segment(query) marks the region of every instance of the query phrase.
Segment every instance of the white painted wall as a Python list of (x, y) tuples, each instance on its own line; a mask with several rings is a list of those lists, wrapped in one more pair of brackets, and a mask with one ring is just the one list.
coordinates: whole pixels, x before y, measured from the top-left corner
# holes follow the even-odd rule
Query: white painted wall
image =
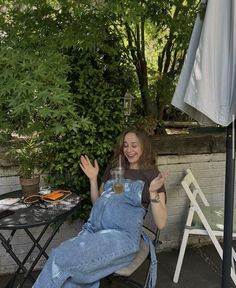
[[(160, 237), (163, 242), (161, 249), (179, 247), (181, 241), (187, 215), (189, 202), (186, 194), (180, 183), (185, 174), (186, 168), (191, 168), (194, 175), (210, 204), (217, 206), (224, 206), (225, 164), (225, 153), (217, 153), (213, 154), (186, 155), (176, 156), (160, 156), (158, 160), (160, 171), (169, 171), (170, 175), (166, 184), (167, 195), (168, 219), (168, 225), (161, 233)], [(198, 243), (210, 240), (206, 237), (199, 237), (193, 236), (188, 243)]]

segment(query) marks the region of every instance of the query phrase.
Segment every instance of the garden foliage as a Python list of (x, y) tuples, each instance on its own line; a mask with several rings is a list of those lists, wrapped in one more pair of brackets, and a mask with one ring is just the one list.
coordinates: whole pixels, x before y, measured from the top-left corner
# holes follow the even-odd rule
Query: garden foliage
[[(66, 185), (81, 195), (83, 211), (80, 217), (85, 218), (90, 208), (88, 196), (89, 186), (88, 180), (83, 174), (79, 166), (79, 159), (81, 154), (86, 154), (93, 159), (97, 159), (100, 165), (101, 174), (111, 154), (116, 137), (120, 132), (124, 123), (122, 98), (132, 82), (132, 73), (123, 54), (115, 35), (106, 26), (102, 20), (98, 21), (96, 14), (96, 10), (83, 8), (86, 13), (80, 14), (82, 8), (69, 0), (67, 4), (56, 1), (20, 1), (5, 1), (1, 8), (1, 30), (0, 65), (1, 70), (0, 79), (1, 83), (0, 100), (0, 129), (6, 133), (15, 133), (22, 136), (36, 133), (43, 146), (45, 162), (44, 168), (48, 172), (50, 185)], [(103, 32), (100, 37), (97, 30), (102, 23)], [(83, 24), (88, 22), (90, 18), (95, 22), (90, 24), (96, 28)], [(89, 37), (83, 38), (83, 33), (87, 33)]]
[[(84, 213), (80, 216), (85, 217), (90, 208), (88, 196), (89, 184), (79, 166), (80, 154), (86, 154), (93, 159), (97, 159), (101, 166), (100, 176), (110, 156), (116, 137), (125, 126), (138, 120), (140, 125), (146, 122), (151, 133), (155, 132), (156, 119), (162, 120), (164, 108), (170, 101), (187, 49), (189, 39), (200, 1), (196, 0), (173, 1), (139, 0), (67, 0), (0, 0), (0, 81), (1, 85), (0, 96), (0, 128), (2, 135), (37, 136), (41, 144), (44, 155), (44, 168), (48, 173), (50, 183), (54, 185), (66, 185), (80, 194), (83, 201), (82, 205)], [(122, 99), (128, 90), (138, 98), (133, 105), (135, 112), (126, 124), (124, 117)]]

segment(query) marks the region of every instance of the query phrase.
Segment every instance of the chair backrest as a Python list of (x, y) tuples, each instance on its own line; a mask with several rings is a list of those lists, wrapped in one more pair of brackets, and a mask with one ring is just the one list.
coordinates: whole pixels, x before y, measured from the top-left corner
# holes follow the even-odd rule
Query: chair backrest
[(198, 206), (196, 199), (198, 195), (206, 207), (207, 206), (209, 206), (209, 204), (205, 196), (195, 178), (191, 170), (187, 168), (186, 173), (187, 173), (185, 177), (183, 179), (181, 183), (187, 194), (190, 200), (192, 205), (197, 204)]
[[(223, 210), (218, 207), (214, 207), (210, 206), (204, 194), (196, 180), (191, 170), (187, 168), (186, 175), (183, 179), (181, 183), (190, 201), (190, 208), (186, 222), (186, 226), (197, 228), (204, 230), (211, 236), (213, 235), (213, 230), (223, 231)], [(198, 198), (202, 199), (200, 204)]]

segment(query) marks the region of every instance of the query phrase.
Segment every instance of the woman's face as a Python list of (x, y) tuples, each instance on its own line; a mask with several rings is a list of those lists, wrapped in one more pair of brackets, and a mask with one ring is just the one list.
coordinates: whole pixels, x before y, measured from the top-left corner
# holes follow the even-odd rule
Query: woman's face
[(142, 147), (140, 142), (138, 138), (135, 133), (130, 132), (126, 134), (124, 138), (123, 148), (123, 152), (125, 156), (130, 164), (130, 168), (133, 169), (137, 169), (139, 168), (138, 163), (143, 151), (142, 152)]

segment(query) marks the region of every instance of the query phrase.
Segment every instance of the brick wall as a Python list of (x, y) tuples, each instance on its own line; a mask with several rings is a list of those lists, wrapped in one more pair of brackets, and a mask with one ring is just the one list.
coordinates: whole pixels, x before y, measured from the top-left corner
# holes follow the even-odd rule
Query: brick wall
[[(190, 150), (185, 151), (187, 155), (178, 152), (177, 144), (175, 142), (175, 156), (173, 151), (167, 156), (166, 147), (158, 142), (156, 142), (158, 153), (158, 163), (160, 171), (169, 171), (169, 176), (166, 185), (167, 195), (168, 219), (168, 225), (161, 233), (161, 239), (163, 242), (161, 249), (166, 249), (179, 247), (186, 219), (188, 208), (188, 200), (186, 195), (180, 184), (181, 180), (184, 175), (184, 169), (191, 168), (197, 180), (210, 203), (214, 205), (222, 206), (224, 201), (225, 154), (222, 148), (220, 152), (202, 151), (197, 155), (195, 150), (191, 155)], [(15, 168), (5, 164), (1, 166), (1, 158), (0, 160), (0, 190), (0, 194), (15, 190), (20, 188), (17, 173)], [(72, 223), (66, 222), (61, 228), (58, 234), (57, 234), (48, 250), (56, 246), (64, 240), (70, 238), (78, 233), (81, 227), (81, 222), (78, 220)], [(0, 273), (9, 273), (14, 271), (14, 263), (6, 253), (3, 247), (0, 245)], [(23, 256), (25, 253), (25, 248), (28, 247), (30, 240), (21, 231), (17, 231), (17, 236), (14, 240), (13, 248)], [(189, 243), (193, 243), (205, 241), (204, 239), (195, 237), (190, 239)], [(152, 225), (152, 218), (149, 212), (146, 221)], [(42, 266), (44, 261), (41, 261), (37, 267)], [(34, 233), (37, 234), (39, 230), (36, 227)], [(210, 145), (210, 150), (215, 145)], [(183, 149), (182, 144), (179, 149)], [(197, 147), (197, 145), (192, 146)]]

